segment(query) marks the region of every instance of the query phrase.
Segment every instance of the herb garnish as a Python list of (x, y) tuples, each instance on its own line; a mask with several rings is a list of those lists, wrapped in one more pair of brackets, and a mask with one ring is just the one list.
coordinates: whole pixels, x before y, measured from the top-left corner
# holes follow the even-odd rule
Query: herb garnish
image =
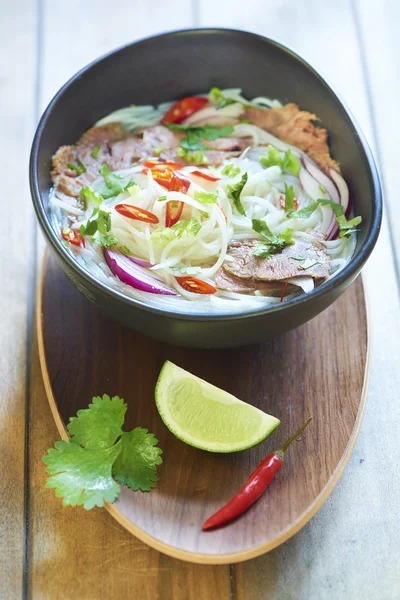
[(272, 233), (265, 221), (254, 219), (252, 221), (252, 226), (253, 230), (260, 234), (268, 240), (268, 243), (258, 241), (256, 249), (253, 254), (259, 258), (269, 258), (274, 254), (280, 251), (288, 245), (294, 244), (293, 233), (293, 229), (288, 228), (278, 235)]
[(183, 274), (192, 275), (198, 274), (202, 271), (201, 267), (188, 266), (182, 265), (184, 266), (176, 265), (171, 267), (171, 270), (176, 271), (178, 271)]
[(67, 167), (77, 172), (78, 174), (79, 175), (86, 172), (87, 170), (86, 166), (85, 165), (82, 160), (78, 157), (76, 158), (77, 164), (71, 163), (67, 163)]
[(318, 199), (317, 201), (297, 211), (293, 211), (287, 214), (288, 217), (303, 218), (307, 218), (311, 216), (320, 205), (323, 206), (330, 205), (334, 212), (335, 212), (337, 224), (339, 228), (339, 237), (342, 238), (350, 235), (359, 230), (355, 229), (362, 221), (362, 216), (357, 216), (348, 221), (345, 216), (344, 210), (342, 206), (331, 200), (327, 199)]
[(176, 151), (177, 156), (184, 158), (189, 162), (193, 162), (197, 164), (206, 164), (208, 161), (207, 157), (204, 154), (202, 150), (199, 150), (194, 152), (190, 152), (182, 147), (178, 147)]
[(221, 174), (225, 176), (234, 177), (240, 173), (240, 168), (235, 166), (233, 163), (230, 163), (224, 167), (221, 172)]
[(157, 243), (158, 242), (171, 241), (176, 238), (180, 239), (184, 234), (188, 236), (191, 235), (196, 236), (200, 230), (201, 226), (200, 222), (195, 218), (193, 217), (189, 220), (181, 220), (179, 221), (171, 227), (167, 228), (159, 228), (153, 231), (150, 236), (153, 242)]
[(234, 130), (232, 126), (228, 126), (219, 128), (206, 124), (203, 126), (196, 126), (168, 123), (164, 123), (170, 130), (185, 131), (186, 133), (185, 137), (182, 139), (180, 144), (181, 148), (187, 151), (200, 151), (208, 148), (202, 144), (202, 139), (211, 141), (231, 134)]
[(122, 399), (117, 396), (110, 398), (107, 394), (93, 399), (88, 409), (78, 411), (77, 416), (70, 419), (67, 429), (70, 437), (69, 441), (57, 441), (42, 460), (47, 466), (46, 471), (49, 475), (46, 484), (46, 488), (54, 488), (57, 497), (63, 497), (63, 506), (72, 506), (83, 505), (85, 509), (89, 510), (96, 506), (101, 507), (107, 502), (115, 502), (120, 492), (120, 484), (126, 485), (133, 490), (150, 491), (158, 479), (156, 472), (157, 465), (162, 464), (161, 451), (157, 446), (158, 440), (145, 429), (138, 427), (127, 433), (122, 430), (127, 406)]
[(287, 211), (293, 211), (294, 209), (295, 194), (293, 186), (288, 186), (285, 181), (285, 203), (284, 210)]
[(306, 270), (320, 263), (318, 260), (310, 259), (311, 258), (306, 258), (303, 264), (298, 267), (304, 270)]
[(194, 193), (194, 199), (202, 204), (212, 204), (216, 203), (218, 199), (217, 195), (212, 193), (208, 193), (201, 191), (196, 190)]
[(91, 157), (95, 159), (97, 159), (99, 152), (102, 146), (98, 145), (91, 151)]
[(111, 214), (96, 207), (93, 211), (91, 216), (87, 222), (86, 225), (82, 224), (80, 228), (80, 232), (82, 236), (88, 235), (92, 236), (98, 231), (103, 234), (109, 233), (111, 226)]
[(86, 208), (92, 205), (97, 206), (103, 203), (104, 198), (96, 191), (90, 186), (84, 186), (80, 192), (80, 198), (84, 201)]
[(98, 240), (101, 245), (106, 248), (112, 248), (118, 245), (118, 240), (113, 234), (109, 234), (104, 236), (103, 236)]
[(240, 181), (232, 185), (228, 185), (228, 198), (232, 199), (237, 210), (241, 215), (246, 216), (245, 210), (241, 202), (240, 197), (242, 191), (247, 182), (248, 176), (246, 172), (242, 177)]
[(132, 180), (118, 175), (112, 172), (108, 165), (104, 162), (99, 171), (99, 172), (103, 177), (105, 184), (98, 192), (106, 199), (117, 195), (121, 193), (134, 184)]
[(290, 149), (285, 152), (283, 157), (278, 149), (271, 145), (268, 145), (268, 157), (260, 157), (260, 164), (267, 168), (273, 166), (279, 166), (283, 172), (298, 176), (301, 166), (299, 159), (292, 153)]
[(210, 90), (210, 94), (212, 98), (217, 105), (217, 109), (222, 108), (231, 104), (237, 103), (237, 101), (231, 98), (226, 97), (220, 89), (216, 87), (214, 87)]

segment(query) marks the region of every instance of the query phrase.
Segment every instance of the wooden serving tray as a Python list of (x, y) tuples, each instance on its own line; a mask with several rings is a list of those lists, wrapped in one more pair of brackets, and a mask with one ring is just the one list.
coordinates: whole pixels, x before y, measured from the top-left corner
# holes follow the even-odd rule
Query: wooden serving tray
[[(281, 544), (301, 529), (323, 504), (338, 482), (354, 446), (364, 409), (368, 371), (368, 341), (366, 309), (362, 282), (359, 277), (346, 293), (321, 315), (300, 328), (263, 344), (234, 349), (216, 350), (187, 349), (161, 343), (126, 329), (102, 315), (75, 289), (50, 256), (46, 255), (43, 267), (38, 314), (39, 347), (44, 381), (51, 409), (61, 436), (67, 440), (65, 424), (79, 409), (87, 407), (92, 397), (106, 393), (123, 397), (127, 402), (126, 429), (141, 426), (154, 432), (164, 453), (157, 488), (149, 493), (134, 492), (124, 487), (117, 502), (106, 507), (118, 522), (143, 541), (162, 552), (187, 561), (216, 564), (238, 562), (258, 556)], [(251, 450), (228, 455), (211, 454), (186, 445), (174, 437), (163, 424), (155, 407), (154, 388), (161, 367), (167, 359), (281, 419), (281, 426), (269, 440)], [(241, 518), (217, 531), (201, 532), (201, 523), (229, 499), (241, 486), (260, 461), (294, 432), (311, 415), (314, 420), (299, 442), (295, 443), (288, 452), (284, 467), (265, 495)]]

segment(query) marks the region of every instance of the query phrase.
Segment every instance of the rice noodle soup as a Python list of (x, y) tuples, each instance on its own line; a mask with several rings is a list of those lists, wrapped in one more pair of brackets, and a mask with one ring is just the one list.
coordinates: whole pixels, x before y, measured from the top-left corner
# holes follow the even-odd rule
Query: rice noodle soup
[(100, 282), (147, 305), (173, 311), (210, 314), (246, 311), (276, 305), (302, 293), (308, 293), (341, 270), (350, 260), (354, 252), (360, 217), (350, 218), (349, 193), (338, 164), (330, 155), (326, 130), (319, 126), (317, 116), (290, 104), (283, 106), (277, 101), (262, 97), (247, 101), (238, 89), (221, 90), (214, 88), (209, 93), (158, 106), (133, 106), (118, 110), (99, 121), (73, 146), (62, 146), (53, 157), (53, 188), (50, 195), (52, 225), (68, 251), (80, 266)]

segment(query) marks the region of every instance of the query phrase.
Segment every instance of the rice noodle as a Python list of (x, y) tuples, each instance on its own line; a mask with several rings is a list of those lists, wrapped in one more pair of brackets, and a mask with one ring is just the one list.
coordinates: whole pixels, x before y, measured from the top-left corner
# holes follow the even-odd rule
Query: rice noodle
[[(103, 250), (97, 237), (85, 237), (85, 248), (69, 245), (67, 250), (82, 267), (100, 282), (128, 296), (154, 307), (191, 313), (218, 313), (247, 311), (279, 304), (280, 298), (260, 291), (250, 295), (219, 290), (213, 295), (205, 296), (187, 291), (180, 286), (176, 277), (185, 274), (185, 268), (197, 268), (195, 276), (212, 284), (216, 273), (226, 259), (229, 244), (234, 241), (263, 238), (252, 229), (252, 218), (263, 220), (276, 236), (289, 227), (294, 229), (294, 237), (312, 242), (314, 231), (325, 231), (329, 208), (321, 206), (307, 218), (292, 218), (286, 214), (280, 203), (280, 198), (285, 192), (285, 185), (292, 186), (300, 209), (315, 201), (315, 190), (309, 195), (298, 177), (283, 172), (279, 166), (263, 168), (260, 163), (260, 157), (268, 155), (268, 144), (283, 153), (290, 149), (299, 158), (304, 155), (299, 149), (286, 144), (255, 125), (243, 123), (235, 126), (232, 135), (251, 138), (253, 144), (238, 157), (228, 159), (219, 167), (210, 167), (210, 174), (220, 179), (213, 183), (190, 174), (200, 168), (192, 165), (182, 167), (180, 173), (192, 182), (187, 193), (167, 191), (154, 180), (150, 171), (144, 175), (141, 163), (116, 173), (135, 181), (136, 187), (104, 201), (99, 208), (111, 214), (111, 234), (136, 257), (150, 262), (155, 275), (168, 286), (178, 292), (178, 296), (159, 296), (138, 290), (125, 284), (112, 274), (104, 259)], [(156, 108), (148, 106), (131, 107), (119, 110), (98, 121), (97, 125), (118, 121), (130, 131), (157, 124), (173, 103), (166, 103)], [(90, 218), (94, 207), (71, 206), (52, 191), (50, 197), (50, 207), (54, 229), (60, 234), (61, 228), (66, 225), (77, 229)], [(352, 236), (323, 242), (331, 262), (331, 277), (335, 276), (350, 260), (355, 250), (356, 236)], [(167, 202), (184, 202), (181, 220), (195, 219), (201, 225), (195, 235), (184, 231), (179, 234), (164, 228)], [(124, 217), (114, 209), (118, 203), (130, 204), (152, 212), (160, 220), (157, 226)], [(223, 94), (239, 103), (273, 107), (280, 106), (279, 102), (259, 97), (248, 103), (241, 95), (241, 89), (223, 90)], [(228, 187), (239, 183), (246, 172), (247, 180), (239, 198), (247, 215), (239, 214), (228, 194)], [(285, 301), (299, 293), (311, 291), (315, 285), (311, 277), (301, 276), (288, 280), (300, 289), (285, 296)], [(218, 199), (217, 203), (203, 203), (196, 197), (196, 192), (214, 193)], [(226, 106), (225, 115), (241, 114), (236, 104)], [(240, 170), (232, 176), (221, 173), (228, 164)], [(100, 177), (91, 184), (94, 189), (104, 185), (104, 180)], [(196, 123), (196, 119), (192, 116), (189, 122)]]

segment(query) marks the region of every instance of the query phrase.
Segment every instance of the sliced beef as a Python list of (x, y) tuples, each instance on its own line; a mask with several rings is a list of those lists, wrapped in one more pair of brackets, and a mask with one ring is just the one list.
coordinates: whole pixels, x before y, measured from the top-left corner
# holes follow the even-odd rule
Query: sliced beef
[[(106, 162), (112, 170), (120, 170), (128, 168), (140, 160), (154, 155), (157, 148), (162, 146), (163, 150), (160, 155), (160, 160), (171, 160), (185, 165), (194, 164), (177, 155), (177, 150), (185, 133), (172, 131), (162, 125), (155, 126), (144, 130), (137, 135), (128, 134), (119, 124), (109, 124), (89, 129), (74, 146), (62, 146), (53, 157), (52, 179), (58, 195), (68, 202), (75, 203), (82, 187), (89, 184), (98, 178), (100, 165)], [(204, 143), (213, 149), (204, 151), (208, 164), (215, 165), (221, 164), (225, 158), (238, 155), (249, 143), (249, 138), (231, 138), (227, 137)], [(85, 173), (80, 174), (75, 170), (68, 167), (69, 163), (77, 164), (79, 158), (87, 169)], [(91, 153), (96, 146), (101, 146), (96, 158), (91, 157)]]
[[(214, 280), (217, 288), (221, 290), (246, 294), (252, 294), (256, 291), (268, 292), (271, 295), (280, 295), (282, 289), (285, 284), (285, 281), (270, 282), (264, 282), (242, 279), (231, 274), (226, 271), (223, 266), (217, 271)], [(287, 289), (287, 294), (296, 286), (289, 285)]]
[(260, 108), (246, 107), (243, 118), (248, 119), (254, 124), (266, 130), (282, 141), (297, 147), (307, 153), (326, 173), (330, 167), (340, 172), (340, 168), (338, 164), (330, 155), (327, 130), (321, 127), (316, 126), (315, 123), (319, 120), (317, 116), (307, 111), (300, 110), (296, 104), (291, 103), (281, 108), (264, 109)]
[[(259, 258), (254, 255), (258, 240), (244, 240), (231, 243), (228, 249), (228, 253), (222, 268), (229, 274), (244, 280), (254, 282), (260, 281), (267, 282), (283, 281), (289, 278), (306, 275), (316, 279), (325, 279), (330, 274), (330, 260), (324, 249), (324, 245), (316, 239), (313, 243), (298, 238), (293, 245), (287, 246), (279, 253), (269, 258)], [(306, 269), (300, 267), (306, 259), (313, 260), (315, 264)], [(291, 257), (304, 258), (304, 261), (295, 259)]]
[[(99, 176), (98, 170), (102, 163), (106, 162), (110, 163), (110, 152), (109, 145), (118, 141), (126, 139), (128, 135), (119, 124), (108, 124), (103, 126), (89, 129), (74, 146), (61, 146), (53, 157), (53, 169), (51, 174), (54, 186), (59, 196), (68, 202), (75, 203), (74, 198), (79, 197), (80, 189), (84, 186), (89, 184)], [(77, 164), (78, 158), (82, 161), (86, 168), (86, 172), (81, 174), (75, 170), (68, 167), (68, 163)], [(91, 153), (96, 146), (100, 146), (99, 152), (96, 158), (91, 157)]]

